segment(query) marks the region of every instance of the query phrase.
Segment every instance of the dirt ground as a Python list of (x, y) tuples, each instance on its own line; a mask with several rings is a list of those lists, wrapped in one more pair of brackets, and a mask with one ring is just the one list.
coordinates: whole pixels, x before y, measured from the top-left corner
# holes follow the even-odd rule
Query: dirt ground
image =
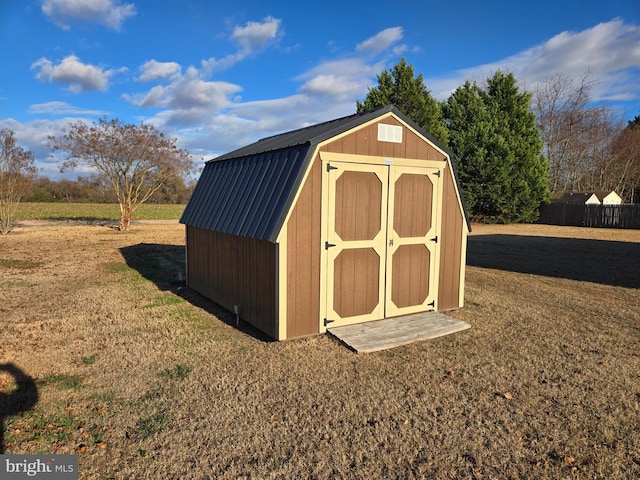
[(184, 232), (182, 225), (145, 225), (123, 234), (107, 226), (23, 226), (0, 238), (0, 409), (4, 453), (78, 453), (81, 479), (327, 478), (441, 478), (619, 479), (640, 478), (640, 231), (521, 225), (474, 225), (469, 241), (465, 307), (450, 314), (471, 324), (471, 329), (454, 335), (371, 354), (355, 354), (327, 335), (287, 342), (271, 342), (243, 322), (237, 329), (234, 316), (173, 281), (183, 272)]

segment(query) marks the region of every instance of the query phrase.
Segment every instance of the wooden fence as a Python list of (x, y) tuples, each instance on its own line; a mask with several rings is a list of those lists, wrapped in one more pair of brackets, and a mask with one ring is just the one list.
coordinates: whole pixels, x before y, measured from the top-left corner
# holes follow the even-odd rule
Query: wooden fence
[(640, 229), (640, 204), (618, 205), (586, 205), (562, 203), (553, 203), (542, 207), (540, 217), (537, 223), (568, 226), (580, 226), (606, 228)]

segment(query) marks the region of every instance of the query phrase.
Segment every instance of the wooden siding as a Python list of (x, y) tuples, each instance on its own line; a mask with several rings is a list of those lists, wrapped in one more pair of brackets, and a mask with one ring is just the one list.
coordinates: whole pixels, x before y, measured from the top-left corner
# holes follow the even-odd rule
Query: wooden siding
[(186, 226), (187, 257), (187, 285), (232, 312), (235, 305), (241, 305), (240, 317), (272, 337), (277, 338), (277, 325), (276, 246), (270, 242), (205, 230), (195, 227)]
[(286, 338), (290, 339), (319, 333), (320, 291), (320, 273), (321, 241), (320, 237), (321, 225), (321, 161), (316, 157), (287, 224), (287, 270), (286, 283), (287, 301), (287, 329)]
[(443, 311), (460, 308), (460, 292), (464, 287), (461, 283), (461, 269), (464, 268), (465, 259), (461, 258), (463, 249), (462, 243), (464, 238), (465, 219), (457, 198), (454, 180), (451, 170), (448, 165), (443, 171), (443, 183), (440, 258), (438, 296), (437, 306), (439, 311)]
[(403, 143), (378, 142), (378, 123), (400, 126), (404, 125), (394, 117), (387, 117), (371, 124), (339, 138), (323, 146), (320, 151), (340, 153), (388, 157), (433, 160), (444, 160), (443, 154), (409, 129), (403, 127)]

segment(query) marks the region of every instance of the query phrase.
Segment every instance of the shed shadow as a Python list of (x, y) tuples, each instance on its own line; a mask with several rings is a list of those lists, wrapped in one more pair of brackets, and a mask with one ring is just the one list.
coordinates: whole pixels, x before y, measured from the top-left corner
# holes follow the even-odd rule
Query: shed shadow
[(583, 239), (497, 234), (472, 236), (468, 237), (467, 265), (559, 278), (590, 282), (627, 288), (640, 288), (640, 243)]
[(39, 399), (38, 389), (33, 378), (32, 378), (12, 363), (0, 364), (0, 373), (4, 372), (12, 377), (15, 388), (11, 391), (0, 391), (0, 454), (4, 454), (5, 450), (4, 445), (4, 423), (6, 418), (32, 409), (37, 403)]
[(185, 249), (184, 245), (175, 245), (144, 243), (138, 244), (120, 248), (120, 251), (128, 266), (136, 271), (145, 278), (153, 283), (161, 290), (170, 290), (172, 286), (177, 284), (184, 279), (185, 261)]
[(238, 323), (235, 314), (190, 288), (185, 283), (185, 245), (178, 245), (142, 243), (121, 248), (119, 249), (128, 266), (153, 283), (162, 291), (171, 291), (193, 305), (204, 310), (224, 323), (233, 327), (244, 333), (264, 342), (272, 342), (271, 338), (242, 319)]

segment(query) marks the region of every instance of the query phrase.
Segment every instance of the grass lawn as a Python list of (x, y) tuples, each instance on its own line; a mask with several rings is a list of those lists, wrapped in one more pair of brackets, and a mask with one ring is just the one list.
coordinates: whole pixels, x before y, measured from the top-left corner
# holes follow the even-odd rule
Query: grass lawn
[(640, 479), (640, 231), (603, 230), (535, 225), (476, 226), (469, 240), (465, 308), (450, 314), (471, 324), (471, 329), (452, 335), (371, 354), (355, 354), (328, 335), (286, 342), (269, 342), (243, 322), (237, 329), (234, 316), (186, 288), (178, 292), (171, 280), (183, 270), (184, 228), (179, 225), (135, 225), (126, 234), (101, 226), (23, 226), (0, 238), (0, 313), (2, 320), (1, 364), (10, 364), (25, 374), (22, 378), (0, 364), (0, 412), (4, 412), (4, 453), (62, 453), (79, 455), (79, 479), (249, 478), (476, 479), (489, 478), (560, 479)]
[[(67, 203), (63, 202), (49, 203), (23, 203), (18, 204), (15, 221), (34, 220), (119, 220), (120, 212), (118, 204), (84, 203)], [(164, 204), (142, 204), (134, 213), (133, 220), (168, 220), (179, 219), (186, 205)]]

